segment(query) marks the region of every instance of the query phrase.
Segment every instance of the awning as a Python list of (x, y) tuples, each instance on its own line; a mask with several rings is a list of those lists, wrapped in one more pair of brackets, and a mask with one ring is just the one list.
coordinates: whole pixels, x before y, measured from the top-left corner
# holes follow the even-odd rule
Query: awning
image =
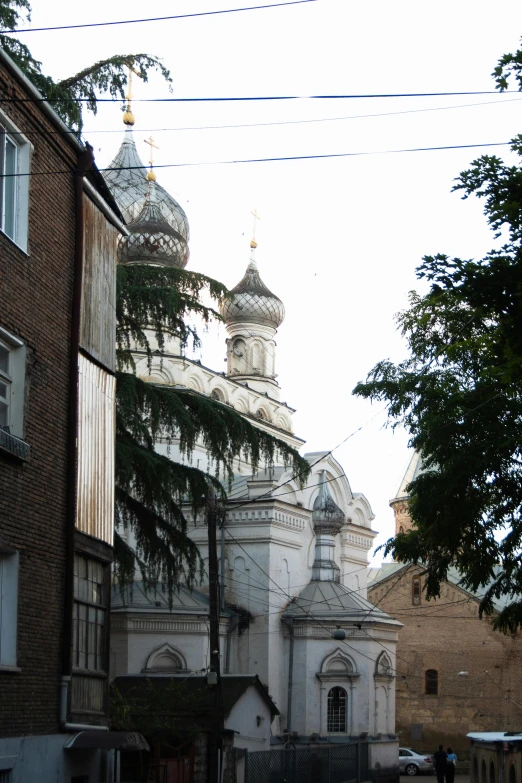
[(85, 730), (76, 734), (66, 742), (63, 749), (102, 749), (139, 750), (149, 751), (149, 745), (143, 736), (137, 732), (125, 732), (90, 730)]

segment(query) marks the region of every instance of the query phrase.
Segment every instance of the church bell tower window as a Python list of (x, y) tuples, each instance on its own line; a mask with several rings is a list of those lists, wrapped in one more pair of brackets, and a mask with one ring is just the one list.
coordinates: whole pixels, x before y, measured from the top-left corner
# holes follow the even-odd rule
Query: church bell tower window
[(333, 687), (328, 694), (327, 719), (327, 733), (346, 733), (347, 699), (347, 693), (342, 687)]

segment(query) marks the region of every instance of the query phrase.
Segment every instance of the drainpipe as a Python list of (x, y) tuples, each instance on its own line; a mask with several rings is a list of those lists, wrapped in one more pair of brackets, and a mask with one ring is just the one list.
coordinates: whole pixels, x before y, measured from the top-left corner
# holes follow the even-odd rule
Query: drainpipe
[(62, 651), (62, 671), (63, 675), (60, 707), (62, 724), (66, 720), (67, 712), (68, 685), (72, 671), (72, 644), (74, 584), (74, 540), (76, 509), (78, 412), (79, 403), (78, 388), (78, 358), (80, 342), (80, 325), (83, 269), (84, 234), (83, 203), (83, 177), (94, 161), (92, 147), (87, 144), (85, 149), (78, 157), (77, 168), (74, 174), (75, 240), (70, 345), (69, 385), (68, 436), (68, 483), (65, 543), (66, 556), (64, 588), (64, 613)]
[(294, 637), (294, 619), (290, 617), (286, 619), (290, 635), (289, 667), (288, 680), (288, 690), (287, 713), (287, 732), (289, 736), (291, 732), (292, 714), (292, 698), (293, 676)]
[(239, 623), (239, 615), (234, 615), (230, 618), (226, 639), (226, 649), (225, 672), (226, 674), (230, 673), (230, 666), (231, 644), (231, 637), (233, 632), (237, 627)]
[(108, 727), (106, 726), (81, 724), (77, 723), (67, 723), (68, 701), (68, 691), (71, 680), (71, 676), (67, 676), (63, 675), (61, 679), (60, 710), (60, 724), (63, 730), (68, 731), (80, 731), (91, 730), (108, 731)]

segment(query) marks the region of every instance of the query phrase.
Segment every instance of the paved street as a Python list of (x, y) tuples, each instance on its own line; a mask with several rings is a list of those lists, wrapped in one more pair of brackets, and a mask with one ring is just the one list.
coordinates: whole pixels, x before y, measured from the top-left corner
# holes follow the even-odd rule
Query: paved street
[[(401, 775), (401, 783), (406, 783), (406, 781), (412, 782), (414, 779), (418, 783), (436, 783), (437, 781), (436, 775), (423, 775), (411, 777), (405, 775)], [(469, 783), (470, 779), (469, 773), (464, 774), (456, 774), (455, 779), (455, 783)]]

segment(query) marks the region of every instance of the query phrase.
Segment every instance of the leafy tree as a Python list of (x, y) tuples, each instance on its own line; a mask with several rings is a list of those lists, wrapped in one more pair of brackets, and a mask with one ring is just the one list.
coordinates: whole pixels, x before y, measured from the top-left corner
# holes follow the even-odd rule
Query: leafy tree
[[(190, 584), (195, 578), (200, 560), (197, 547), (188, 536), (183, 506), (188, 500), (195, 512), (204, 508), (209, 480), (223, 502), (227, 492), (218, 477), (231, 479), (234, 459), (248, 459), (254, 472), (260, 464), (273, 465), (276, 451), (302, 481), (309, 475), (309, 465), (294, 449), (251, 424), (228, 406), (190, 391), (144, 382), (135, 376), (131, 347), (145, 351), (150, 363), (152, 356), (148, 335), (153, 333), (161, 351), (167, 334), (178, 336), (183, 347), (190, 340), (197, 346), (200, 340), (194, 328), (187, 325), (187, 317), (196, 313), (205, 323), (221, 318), (217, 310), (202, 303), (201, 296), (205, 291), (216, 304), (228, 293), (223, 285), (203, 275), (176, 269), (137, 265), (119, 267), (117, 281), (117, 344), (118, 366), (116, 397), (116, 450), (115, 569), (121, 585), (129, 583), (138, 567), (146, 584), (162, 583), (171, 597), (175, 586), (182, 578)], [(167, 82), (171, 81), (169, 71), (155, 58), (145, 54), (119, 55), (96, 63), (70, 78), (57, 82), (42, 73), (41, 67), (24, 44), (9, 35), (0, 34), (0, 44), (61, 115), (77, 132), (81, 131), (83, 107), (96, 113), (98, 93), (108, 91), (111, 96), (123, 99), (127, 80), (125, 66), (131, 65), (145, 82), (150, 68), (159, 70)], [(176, 462), (155, 452), (154, 444), (159, 435), (168, 442), (177, 441), (182, 455), (189, 456), (198, 441), (203, 443), (213, 464), (213, 476), (187, 465)], [(0, 24), (5, 29), (15, 29), (31, 9), (28, 0), (0, 0)], [(131, 549), (119, 533), (131, 529), (136, 545)]]
[[(421, 453), (425, 470), (409, 486), (412, 530), (389, 540), (384, 549), (401, 562), (416, 561), (425, 564), (427, 597), (437, 597), (450, 565), (458, 567), (464, 587), (484, 591), (480, 612), (495, 616), (494, 626), (504, 631), (515, 631), (522, 623), (522, 166), (508, 166), (497, 156), (482, 156), (460, 175), (453, 189), (467, 197), (474, 195), (484, 200), (484, 213), (501, 244), (480, 260), (453, 258), (443, 254), (425, 256), (416, 276), (431, 284), (427, 294), (410, 293), (409, 308), (397, 316), (398, 324), (407, 341), (410, 356), (399, 364), (382, 360), (354, 390), (355, 395), (386, 402), (392, 426), (403, 425), (411, 434), (410, 445)], [(510, 76), (514, 76), (522, 90), (522, 50), (502, 58), (493, 74), (500, 90), (507, 88)], [(522, 155), (522, 136), (516, 137), (510, 146), (517, 155)], [(497, 615), (494, 599), (502, 599), (507, 606)]]

